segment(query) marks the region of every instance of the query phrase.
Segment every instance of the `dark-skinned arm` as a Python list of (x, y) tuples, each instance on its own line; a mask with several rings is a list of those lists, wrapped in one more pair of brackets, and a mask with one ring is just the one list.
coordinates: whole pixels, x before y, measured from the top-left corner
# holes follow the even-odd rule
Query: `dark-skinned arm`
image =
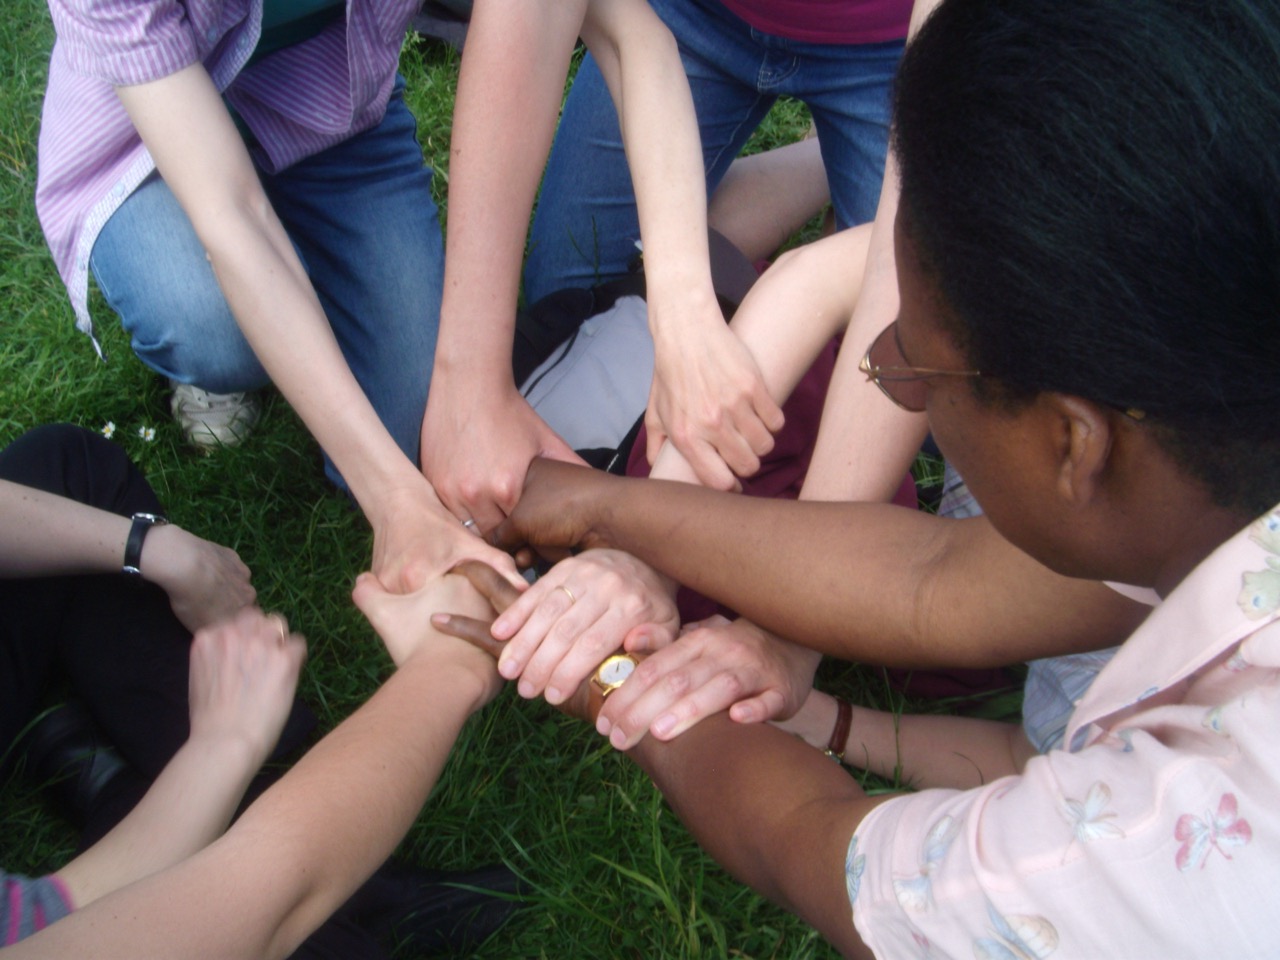
[(728, 605), (758, 625), (792, 641), (835, 656), (893, 666), (989, 666), (1116, 645), (1128, 635), (1149, 609), (1099, 583), (1068, 578), (1050, 571), (1003, 539), (984, 518), (949, 520), (884, 504), (799, 502), (730, 496), (683, 484), (612, 477), (598, 471), (535, 460), (516, 510), (496, 534), (503, 546), (611, 546), (628, 551), (676, 581)]

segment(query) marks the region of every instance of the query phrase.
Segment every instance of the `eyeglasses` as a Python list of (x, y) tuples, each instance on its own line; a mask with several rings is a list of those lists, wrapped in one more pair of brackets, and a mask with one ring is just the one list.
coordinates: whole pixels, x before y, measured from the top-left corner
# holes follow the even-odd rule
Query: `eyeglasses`
[[(883, 392), (896, 405), (909, 412), (923, 412), (926, 408), (926, 383), (931, 378), (939, 376), (982, 377), (982, 373), (975, 370), (942, 370), (910, 366), (906, 364), (897, 340), (896, 321), (883, 330), (872, 343), (859, 364), (859, 370)], [(1131, 420), (1140, 422), (1146, 419), (1147, 413), (1140, 408), (1113, 406)]]
[(974, 370), (941, 370), (907, 365), (898, 344), (895, 321), (883, 330), (871, 344), (859, 365), (859, 370), (899, 407), (910, 412), (923, 412), (926, 408), (926, 386), (929, 379), (940, 376), (981, 377), (981, 372)]

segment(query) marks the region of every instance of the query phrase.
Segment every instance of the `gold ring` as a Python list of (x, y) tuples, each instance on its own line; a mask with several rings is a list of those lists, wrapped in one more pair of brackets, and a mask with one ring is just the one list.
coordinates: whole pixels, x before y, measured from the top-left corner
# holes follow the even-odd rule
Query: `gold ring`
[(568, 596), (571, 604), (576, 603), (576, 598), (570, 589), (566, 585), (562, 584), (555, 588), (561, 590)]
[(286, 632), (283, 618), (276, 614), (273, 618), (275, 621), (279, 631), (279, 645), (282, 647), (286, 645)]

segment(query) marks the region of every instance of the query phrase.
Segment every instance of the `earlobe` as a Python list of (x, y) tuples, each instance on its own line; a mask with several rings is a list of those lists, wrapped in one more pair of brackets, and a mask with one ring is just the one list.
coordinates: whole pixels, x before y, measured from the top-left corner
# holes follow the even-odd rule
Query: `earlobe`
[(1059, 495), (1075, 507), (1087, 506), (1099, 496), (1111, 453), (1113, 436), (1109, 417), (1102, 407), (1078, 397), (1062, 394), (1049, 394), (1048, 399), (1052, 412), (1061, 419), (1064, 435), (1057, 483)]

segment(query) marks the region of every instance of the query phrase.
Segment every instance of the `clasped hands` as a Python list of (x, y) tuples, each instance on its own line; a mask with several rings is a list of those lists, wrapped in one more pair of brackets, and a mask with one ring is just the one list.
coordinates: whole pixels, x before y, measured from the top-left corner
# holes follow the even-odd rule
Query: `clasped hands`
[[(629, 554), (605, 547), (598, 533), (572, 515), (590, 499), (589, 486), (610, 480), (597, 472), (547, 461), (534, 461), (519, 505), (494, 537), (506, 546), (522, 546), (526, 541), (569, 545), (584, 542), (596, 547), (558, 563), (533, 586), (523, 592), (484, 564), (468, 560), (455, 568), (494, 611), (486, 615), (439, 606), (431, 624), (441, 632), (468, 640), (495, 657), (502, 678), (517, 681), (518, 693), (527, 698), (543, 695), (550, 704), (588, 721), (618, 749), (629, 749), (648, 733), (661, 740), (673, 739), (709, 715), (728, 709), (733, 720), (746, 723), (792, 716), (808, 696), (819, 655), (773, 636), (746, 621), (715, 617), (680, 629), (674, 602), (675, 585)], [(587, 680), (604, 659), (621, 648), (644, 659), (631, 678), (605, 701), (597, 716), (588, 715)]]

